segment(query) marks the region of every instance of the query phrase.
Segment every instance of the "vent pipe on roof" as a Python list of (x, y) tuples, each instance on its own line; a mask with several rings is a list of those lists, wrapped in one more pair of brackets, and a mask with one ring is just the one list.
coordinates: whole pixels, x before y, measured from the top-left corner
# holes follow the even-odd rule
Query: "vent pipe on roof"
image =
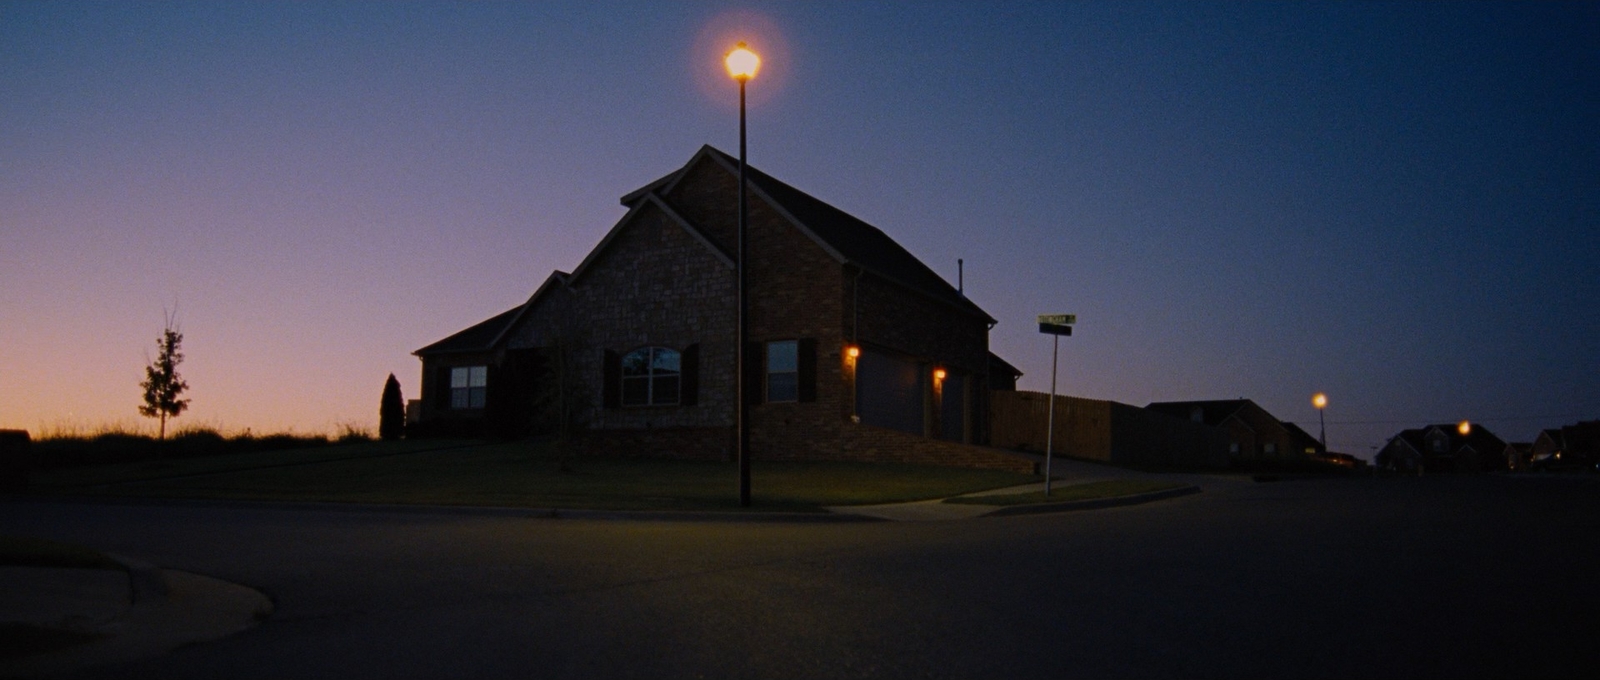
[(964, 264), (962, 259), (958, 257), (958, 293), (964, 294)]

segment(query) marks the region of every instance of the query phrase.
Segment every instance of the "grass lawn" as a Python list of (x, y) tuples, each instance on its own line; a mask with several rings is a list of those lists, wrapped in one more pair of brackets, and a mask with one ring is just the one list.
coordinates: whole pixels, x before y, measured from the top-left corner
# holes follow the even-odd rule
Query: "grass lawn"
[[(150, 469), (138, 464), (56, 470), (36, 476), (36, 486), (47, 493), (100, 494), (150, 497), (464, 505), (635, 510), (737, 510), (737, 469), (734, 463), (625, 458), (558, 457), (547, 443), (518, 442), (437, 448), (437, 441), (368, 444), (280, 452), (169, 461), (170, 468)], [(822, 512), (819, 506), (869, 504), (931, 499), (1039, 481), (1034, 475), (910, 464), (755, 461), (752, 466), (753, 510)]]
[(0, 623), (0, 660), (9, 659), (18, 659), (61, 649), (103, 638), (103, 634), (49, 628), (20, 623), (9, 623)]
[(1028, 493), (972, 496), (945, 499), (945, 503), (974, 504), (1004, 506), (1087, 500), (1118, 497), (1178, 488), (1186, 485), (1178, 483), (1143, 480), (1107, 480), (1054, 488), (1050, 496), (1045, 496), (1042, 490)]
[(462, 440), (418, 440), (395, 442), (372, 442), (166, 459), (53, 469), (33, 472), (30, 477), (33, 486), (43, 490), (60, 491), (70, 488), (126, 483), (267, 467), (322, 463), (343, 459), (390, 456), (424, 450), (456, 447), (476, 443)]
[(42, 539), (0, 536), (0, 566), (55, 567), (103, 569), (123, 569), (122, 565), (101, 553), (84, 547), (59, 543)]

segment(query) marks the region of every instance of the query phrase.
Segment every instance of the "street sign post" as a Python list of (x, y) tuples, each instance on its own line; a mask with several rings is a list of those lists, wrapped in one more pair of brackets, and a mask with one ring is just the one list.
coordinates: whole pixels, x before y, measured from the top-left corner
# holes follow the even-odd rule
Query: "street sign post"
[(1051, 391), (1047, 421), (1047, 440), (1046, 463), (1044, 472), (1045, 480), (1045, 497), (1051, 494), (1051, 463), (1053, 458), (1054, 408), (1058, 362), (1059, 337), (1071, 335), (1072, 325), (1076, 323), (1076, 314), (1040, 314), (1037, 319), (1041, 333), (1053, 335)]

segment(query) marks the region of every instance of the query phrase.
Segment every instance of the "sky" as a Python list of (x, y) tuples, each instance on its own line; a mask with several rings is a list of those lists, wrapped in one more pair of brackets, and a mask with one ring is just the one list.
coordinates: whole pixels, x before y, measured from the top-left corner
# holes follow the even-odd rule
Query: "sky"
[(1325, 392), (1329, 448), (1368, 457), (1399, 429), (1468, 419), (1516, 442), (1600, 411), (1600, 3), (671, 3), (101, 3), (0, 1), (0, 26), (0, 427), (62, 432), (112, 426), (155, 428), (137, 415), (144, 369), (168, 312), (181, 324), (192, 407), (171, 425), (305, 432), (376, 426), (380, 389), (391, 371), (415, 398), (421, 364), (410, 352), (524, 301), (552, 270), (574, 268), (624, 213), (619, 197), (683, 165), (703, 143), (736, 152), (738, 98), (719, 57), (740, 39), (764, 55), (763, 72), (749, 85), (750, 164), (879, 227), (954, 284), (962, 258), (966, 295), (997, 319), (990, 347), (1022, 370), (1021, 389), (1049, 390), (1052, 342), (1033, 325), (1038, 313), (1077, 313), (1076, 332), (1061, 342), (1060, 392), (1127, 403), (1245, 397), (1316, 434), (1312, 393)]

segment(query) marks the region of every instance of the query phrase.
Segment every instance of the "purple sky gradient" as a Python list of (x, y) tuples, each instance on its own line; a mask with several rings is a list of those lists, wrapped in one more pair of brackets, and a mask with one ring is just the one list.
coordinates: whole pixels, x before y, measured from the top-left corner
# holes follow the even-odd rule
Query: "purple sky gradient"
[(751, 164), (879, 227), (953, 282), (964, 257), (967, 295), (998, 319), (991, 346), (1024, 371), (1023, 389), (1049, 389), (1050, 341), (1031, 324), (1039, 312), (1078, 313), (1077, 335), (1062, 342), (1062, 392), (1125, 402), (1246, 397), (1316, 433), (1311, 393), (1327, 392), (1330, 447), (1365, 456), (1400, 428), (1469, 418), (1514, 441), (1600, 411), (1600, 5), (1587, 4), (812, 3), (776, 4), (6, 3), (0, 11), (0, 426), (38, 430), (138, 422), (139, 380), (167, 308), (176, 307), (186, 339), (193, 409), (175, 422), (231, 429), (325, 431), (344, 423), (374, 427), (383, 379), (392, 371), (415, 398), (420, 364), (409, 352), (523, 301), (552, 269), (571, 270), (624, 212), (618, 197), (682, 165), (702, 143), (737, 151), (737, 87), (720, 72), (720, 52), (744, 38), (767, 57), (751, 91)]

